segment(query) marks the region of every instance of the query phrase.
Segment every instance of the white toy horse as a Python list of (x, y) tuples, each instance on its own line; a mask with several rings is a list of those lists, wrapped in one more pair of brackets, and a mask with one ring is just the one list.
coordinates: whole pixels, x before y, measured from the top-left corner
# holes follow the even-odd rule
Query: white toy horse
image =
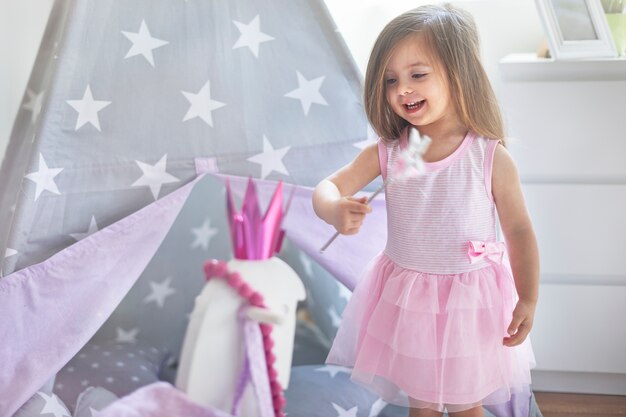
[[(297, 302), (305, 298), (305, 289), (297, 274), (285, 263), (272, 255), (279, 250), (283, 235), (280, 224), (284, 215), (282, 207), (282, 182), (276, 189), (265, 216), (261, 219), (255, 188), (250, 179), (245, 196), (241, 214), (236, 213), (229, 186), (227, 186), (227, 206), (235, 258), (226, 264), (218, 261), (208, 262), (205, 267), (206, 278), (219, 277), (226, 279), (210, 279), (196, 300), (184, 342), (176, 382), (176, 386), (187, 393), (190, 398), (200, 404), (232, 412), (231, 408), (234, 403), (240, 403), (242, 416), (261, 416), (258, 396), (249, 389), (241, 392), (238, 381), (246, 362), (246, 346), (240, 318), (241, 310), (247, 306), (245, 314), (248, 318), (262, 323), (261, 328), (266, 349), (273, 348), (273, 352), (266, 350), (265, 364), (267, 368), (275, 416), (282, 416), (282, 389), (288, 387), (295, 330), (295, 313)], [(249, 366), (260, 366), (251, 362)]]

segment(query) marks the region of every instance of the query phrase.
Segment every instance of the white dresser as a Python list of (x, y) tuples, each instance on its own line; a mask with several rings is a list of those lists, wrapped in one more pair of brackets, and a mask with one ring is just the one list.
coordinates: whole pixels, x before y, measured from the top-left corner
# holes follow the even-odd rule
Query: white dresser
[(565, 62), (537, 59), (532, 55), (509, 55), (500, 61), (500, 98), (511, 138), (509, 148), (518, 165), (524, 190), (539, 241), (542, 266), (540, 296), (534, 327), (531, 336), (538, 364), (533, 374), (534, 390), (615, 394), (626, 395), (626, 59)]

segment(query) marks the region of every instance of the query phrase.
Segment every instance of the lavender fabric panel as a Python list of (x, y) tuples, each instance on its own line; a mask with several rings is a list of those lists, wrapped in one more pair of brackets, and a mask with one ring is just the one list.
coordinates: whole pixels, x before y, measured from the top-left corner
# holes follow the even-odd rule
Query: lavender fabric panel
[(272, 396), (270, 388), (262, 334), (258, 323), (251, 320), (244, 320), (242, 324), (245, 336), (245, 340), (247, 357), (247, 364), (253, 386), (259, 407), (259, 417), (275, 417), (272, 400)]
[(98, 413), (98, 417), (170, 417), (174, 416), (197, 417), (233, 417), (229, 414), (218, 410), (212, 410), (195, 403), (188, 399), (185, 395), (170, 384), (165, 382), (158, 382), (142, 388), (112, 404)]
[(512, 394), (510, 401), (504, 404), (485, 406), (485, 408), (498, 417), (525, 417), (542, 416), (537, 407), (536, 412), (530, 414), (530, 407), (532, 400), (531, 391), (524, 392)]
[(162, 242), (196, 182), (202, 177), (197, 179), (156, 202), (65, 249), (47, 260), (9, 275), (0, 280), (0, 338), (3, 342), (0, 346), (0, 416), (9, 416), (83, 347), (117, 306), (139, 276)]

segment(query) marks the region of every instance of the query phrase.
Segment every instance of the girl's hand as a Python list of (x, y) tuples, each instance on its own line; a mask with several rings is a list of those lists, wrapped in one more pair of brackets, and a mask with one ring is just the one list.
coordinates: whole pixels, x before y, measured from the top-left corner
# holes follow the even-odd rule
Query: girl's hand
[(364, 197), (359, 198), (349, 197), (343, 197), (337, 201), (333, 210), (333, 215), (330, 222), (340, 234), (349, 235), (356, 234), (360, 228), (366, 215), (371, 212), (371, 207), (366, 204), (368, 198)]
[(512, 320), (507, 330), (510, 337), (506, 337), (502, 340), (504, 345), (510, 347), (516, 346), (522, 343), (526, 339), (532, 328), (536, 304), (537, 303), (527, 302), (519, 300), (512, 314)]

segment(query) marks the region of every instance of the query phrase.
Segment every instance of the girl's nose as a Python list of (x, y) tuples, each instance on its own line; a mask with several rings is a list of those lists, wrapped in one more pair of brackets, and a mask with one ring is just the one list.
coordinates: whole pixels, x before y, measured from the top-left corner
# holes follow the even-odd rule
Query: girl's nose
[(410, 94), (413, 93), (413, 89), (411, 88), (409, 84), (404, 83), (399, 85), (399, 93), (401, 96), (405, 96)]

